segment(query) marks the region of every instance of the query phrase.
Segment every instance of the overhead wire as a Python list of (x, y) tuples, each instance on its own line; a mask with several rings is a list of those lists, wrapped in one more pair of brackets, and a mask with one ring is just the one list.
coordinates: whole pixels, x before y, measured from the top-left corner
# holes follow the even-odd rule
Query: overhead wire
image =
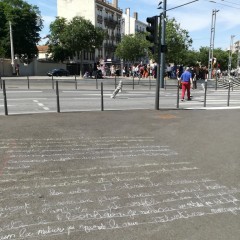
[(221, 3), (221, 2), (225, 2), (238, 5), (240, 6), (240, 4), (235, 3), (227, 1), (223, 0), (225, 1), (221, 0), (222, 1), (220, 2), (216, 1), (218, 0), (204, 0), (202, 1), (214, 3), (215, 4), (224, 6), (236, 9), (240, 9), (240, 7), (236, 7), (228, 4), (225, 4)]

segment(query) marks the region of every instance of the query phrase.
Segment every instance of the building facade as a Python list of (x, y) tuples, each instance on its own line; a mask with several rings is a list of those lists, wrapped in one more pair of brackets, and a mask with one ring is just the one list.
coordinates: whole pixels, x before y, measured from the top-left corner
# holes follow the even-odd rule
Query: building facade
[(124, 14), (122, 14), (122, 35), (137, 34), (135, 33), (142, 32), (146, 32), (146, 30), (147, 24), (142, 22), (138, 20), (138, 13), (136, 12), (134, 12), (132, 18), (130, 15), (130, 8), (127, 8)]
[(121, 32), (122, 14), (122, 10), (118, 6), (118, 0), (113, 0), (112, 3), (105, 0), (85, 0), (83, 5), (82, 1), (76, 0), (57, 0), (57, 13), (59, 17), (63, 17), (70, 21), (74, 16), (79, 16), (91, 21), (94, 26), (102, 28), (106, 33), (106, 37), (103, 43), (102, 48), (96, 50), (93, 55), (84, 51), (83, 56), (83, 62), (98, 62), (105, 61), (108, 59), (117, 60), (114, 54), (117, 45), (121, 40)]

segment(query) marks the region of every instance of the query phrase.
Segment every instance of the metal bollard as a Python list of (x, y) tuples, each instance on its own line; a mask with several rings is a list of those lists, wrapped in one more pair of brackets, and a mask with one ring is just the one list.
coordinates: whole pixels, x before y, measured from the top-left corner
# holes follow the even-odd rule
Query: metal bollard
[(52, 75), (52, 89), (54, 89), (54, 80)]
[(216, 73), (216, 75), (215, 88), (216, 91), (218, 87), (218, 78)]
[(116, 82), (116, 73), (115, 75), (115, 90), (117, 85)]
[(75, 88), (77, 91), (78, 86), (77, 88), (77, 83), (76, 74), (75, 77)]
[(178, 80), (177, 89), (177, 110), (179, 107), (179, 94), (180, 96), (179, 92), (180, 82)]
[(104, 105), (103, 92), (103, 82), (101, 82), (101, 111), (104, 111)]
[(30, 88), (29, 76), (27, 76), (27, 80), (28, 88), (29, 90)]
[(135, 85), (134, 79), (134, 75), (133, 78), (133, 90), (134, 88), (134, 83)]
[(230, 93), (231, 83), (231, 79), (229, 82), (228, 91), (228, 95), (227, 106), (231, 105), (230, 104)]
[(206, 102), (207, 88), (207, 80), (205, 80), (204, 91), (205, 89), (204, 96), (204, 107), (206, 107)]
[(2, 90), (2, 79), (0, 75), (0, 86)]
[(98, 82), (97, 75), (95, 75), (96, 83), (96, 89), (98, 89)]
[(3, 88), (4, 102), (5, 115), (8, 115), (7, 98), (6, 93), (5, 80), (3, 80)]
[(57, 103), (57, 112), (60, 113), (60, 105), (59, 96), (59, 92), (58, 81), (56, 81), (56, 89)]
[(149, 90), (151, 90), (151, 79), (149, 75)]

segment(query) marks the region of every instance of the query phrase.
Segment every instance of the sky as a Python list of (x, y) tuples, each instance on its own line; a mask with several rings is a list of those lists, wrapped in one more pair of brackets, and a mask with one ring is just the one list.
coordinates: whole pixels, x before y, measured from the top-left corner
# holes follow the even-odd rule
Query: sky
[[(166, 0), (167, 9), (176, 8), (171, 10), (167, 11), (168, 18), (175, 18), (180, 25), (181, 28), (188, 31), (190, 37), (193, 41), (192, 48), (197, 50), (201, 47), (209, 47), (212, 29), (212, 14), (214, 10), (218, 11), (216, 14), (216, 18), (214, 42), (214, 48), (229, 49), (232, 41), (235, 42), (240, 40), (240, 0), (172, 0)], [(138, 12), (138, 17), (140, 21), (145, 22), (147, 17), (158, 15), (162, 12), (162, 9), (158, 9), (158, 4), (162, 1), (158, 0), (118, 0), (119, 7), (125, 12), (125, 8), (130, 8), (130, 13), (132, 17), (134, 12)], [(57, 0), (24, 0), (30, 4), (38, 6), (44, 21), (44, 27), (41, 33), (41, 37), (46, 36), (49, 32), (49, 24), (54, 21), (57, 14)], [(80, 2), (84, 2), (84, 0), (79, 0)], [(113, 0), (107, 0), (110, 2)]]

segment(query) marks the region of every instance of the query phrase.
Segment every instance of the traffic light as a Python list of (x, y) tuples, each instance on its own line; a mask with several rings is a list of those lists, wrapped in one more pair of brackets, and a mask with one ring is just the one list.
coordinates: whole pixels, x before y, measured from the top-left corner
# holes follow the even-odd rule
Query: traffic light
[(146, 31), (149, 32), (149, 35), (146, 36), (146, 40), (148, 40), (151, 44), (152, 42), (153, 46), (149, 47), (150, 50), (154, 55), (158, 41), (158, 16), (154, 16), (152, 17), (148, 17), (146, 20), (149, 25), (149, 26), (146, 27)]

